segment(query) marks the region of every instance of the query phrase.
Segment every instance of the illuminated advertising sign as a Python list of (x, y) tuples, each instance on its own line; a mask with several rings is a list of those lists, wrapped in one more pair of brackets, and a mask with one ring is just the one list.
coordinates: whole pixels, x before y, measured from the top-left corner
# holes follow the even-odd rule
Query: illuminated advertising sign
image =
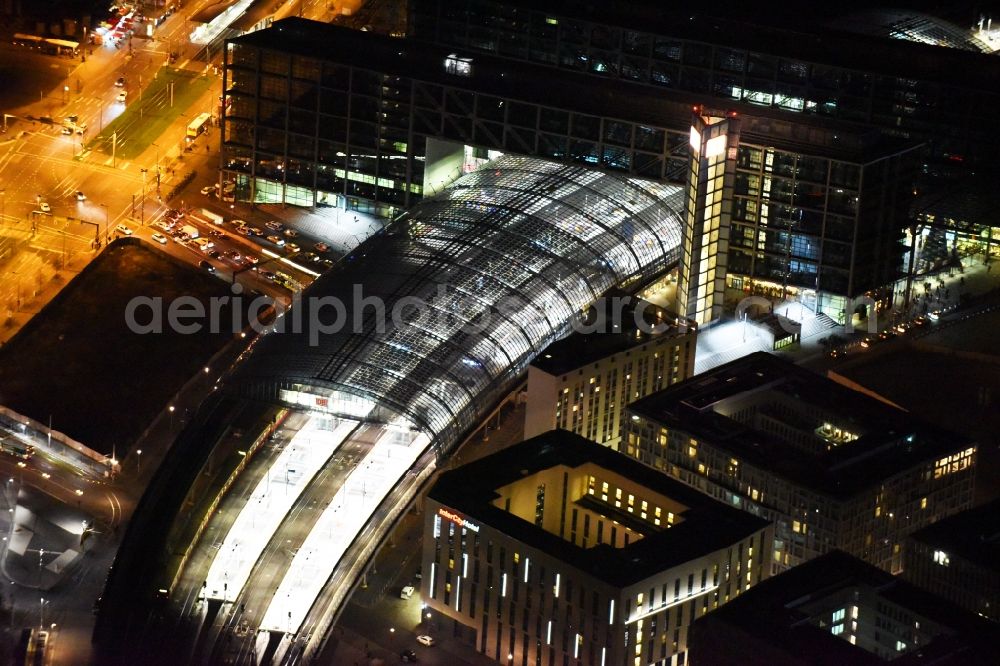
[(473, 532), (478, 533), (480, 529), (479, 525), (472, 522), (453, 512), (443, 508), (439, 508), (438, 513), (439, 516), (461, 527)]

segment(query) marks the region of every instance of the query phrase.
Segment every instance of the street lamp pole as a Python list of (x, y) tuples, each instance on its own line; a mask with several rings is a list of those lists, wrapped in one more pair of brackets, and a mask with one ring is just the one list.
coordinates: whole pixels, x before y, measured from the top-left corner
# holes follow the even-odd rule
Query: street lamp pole
[(109, 224), (109, 216), (108, 205), (101, 203), (100, 206), (104, 208), (105, 212), (105, 246), (109, 241), (109, 232), (108, 228)]
[(142, 451), (141, 449), (137, 449), (137, 475), (141, 473), (141, 459)]
[(141, 210), (141, 226), (144, 226), (144, 208), (145, 204), (146, 182), (146, 176), (148, 169), (142, 167), (141, 171), (142, 177), (142, 187)]

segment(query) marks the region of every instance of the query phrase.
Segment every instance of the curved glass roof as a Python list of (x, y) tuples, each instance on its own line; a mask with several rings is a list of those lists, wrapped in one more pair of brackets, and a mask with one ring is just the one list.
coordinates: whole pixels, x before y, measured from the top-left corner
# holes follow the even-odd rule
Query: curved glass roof
[(284, 329), (264, 336), (238, 370), (233, 385), (246, 394), (348, 416), (400, 422), (400, 418), (433, 437), (444, 450), (494, 406), (542, 348), (569, 333), (571, 316), (584, 310), (609, 288), (646, 282), (678, 262), (684, 189), (531, 158), (504, 156), (461, 178), (434, 198), (427, 199), (368, 240), (307, 289), (302, 298), (283, 318)]

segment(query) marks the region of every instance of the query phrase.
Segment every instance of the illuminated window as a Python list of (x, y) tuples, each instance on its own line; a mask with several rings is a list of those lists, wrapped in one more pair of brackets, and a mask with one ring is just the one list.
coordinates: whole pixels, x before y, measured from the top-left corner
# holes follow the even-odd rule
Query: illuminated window
[(471, 76), (472, 72), (472, 58), (460, 58), (455, 54), (451, 54), (445, 58), (445, 69), (446, 73), (458, 76)]
[(922, 509), (926, 509), (927, 505), (927, 499), (928, 498), (924, 497), (920, 499), (920, 508)]

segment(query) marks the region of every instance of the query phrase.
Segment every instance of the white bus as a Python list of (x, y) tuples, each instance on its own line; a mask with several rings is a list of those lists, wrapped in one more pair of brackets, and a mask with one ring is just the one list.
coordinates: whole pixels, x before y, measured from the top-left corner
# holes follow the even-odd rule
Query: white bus
[(188, 125), (186, 137), (188, 141), (191, 141), (198, 137), (206, 128), (211, 117), (211, 113), (203, 113), (199, 115)]

